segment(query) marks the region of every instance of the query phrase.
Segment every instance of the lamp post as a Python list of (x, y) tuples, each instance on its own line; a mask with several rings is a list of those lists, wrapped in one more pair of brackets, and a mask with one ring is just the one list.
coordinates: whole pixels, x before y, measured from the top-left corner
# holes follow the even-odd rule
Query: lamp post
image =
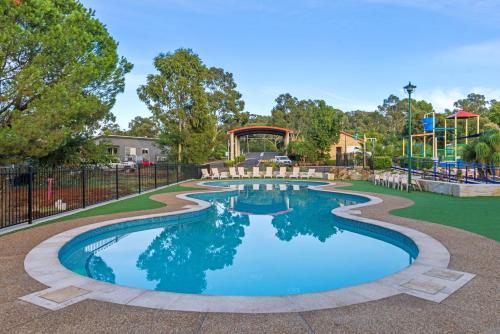
[(410, 82), (409, 83), (409, 84), (404, 87), (405, 91), (407, 92), (409, 96), (408, 109), (408, 139), (410, 144), (410, 148), (407, 153), (408, 159), (408, 182), (407, 191), (410, 192), (411, 183), (412, 165), (411, 157), (412, 133), (412, 120), (411, 99), (411, 95), (417, 87)]

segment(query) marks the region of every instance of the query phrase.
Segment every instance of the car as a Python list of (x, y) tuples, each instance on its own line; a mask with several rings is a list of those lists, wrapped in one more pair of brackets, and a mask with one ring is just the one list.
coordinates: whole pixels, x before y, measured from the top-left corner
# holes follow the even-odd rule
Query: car
[(274, 161), (279, 165), (283, 165), (288, 166), (292, 165), (292, 161), (286, 156), (275, 156)]

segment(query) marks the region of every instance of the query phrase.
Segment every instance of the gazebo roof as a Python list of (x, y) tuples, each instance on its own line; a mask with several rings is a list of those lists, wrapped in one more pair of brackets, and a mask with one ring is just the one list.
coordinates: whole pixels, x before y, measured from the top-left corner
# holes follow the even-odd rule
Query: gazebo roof
[(256, 134), (272, 134), (276, 135), (283, 136), (288, 133), (293, 133), (293, 130), (279, 127), (271, 126), (256, 125), (254, 126), (250, 126), (237, 128), (232, 130), (228, 131), (228, 134), (233, 134), (237, 136), (251, 135)]
[(461, 110), (459, 110), (453, 114), (446, 117), (448, 119), (454, 119), (455, 117), (458, 119), (463, 119), (479, 117), (481, 115), (473, 113)]

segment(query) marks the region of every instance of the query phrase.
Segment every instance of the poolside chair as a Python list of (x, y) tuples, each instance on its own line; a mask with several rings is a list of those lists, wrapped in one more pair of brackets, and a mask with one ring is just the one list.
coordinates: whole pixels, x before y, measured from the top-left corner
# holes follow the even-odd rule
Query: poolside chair
[(292, 169), (292, 173), (290, 174), (290, 178), (297, 178), (297, 180), (300, 176), (300, 168), (298, 167), (293, 167)]
[(257, 165), (257, 167), (253, 167), (252, 172), (252, 177), (255, 178), (260, 178), (261, 176), (260, 169)]
[(402, 189), (408, 190), (408, 183), (407, 178), (403, 177), (400, 177), (400, 190), (404, 190)]
[(286, 167), (280, 167), (279, 172), (276, 176), (276, 178), (282, 177), (280, 178), (286, 178)]
[(229, 167), (229, 173), (230, 177), (234, 179), (235, 178), (240, 178), (240, 176), (241, 175), (237, 174), (236, 169), (235, 167)]
[(250, 178), (250, 173), (245, 172), (244, 167), (238, 167), (238, 173), (241, 178)]
[(266, 172), (265, 170), (264, 178), (268, 177), (272, 178), (273, 176), (273, 167), (266, 167)]
[(226, 172), (221, 172), (219, 178), (222, 179), (227, 179), (228, 177), (228, 173)]
[(315, 171), (316, 170), (311, 168), (307, 170), (309, 171), (307, 172), (301, 173), (301, 178), (305, 178), (310, 179), (308, 178), (314, 177)]
[(211, 177), (212, 179), (216, 178), (219, 179), (221, 178), (219, 173), (218, 168), (212, 168), (212, 173)]
[(202, 176), (201, 177), (202, 180), (208, 178), (212, 177), (211, 176), (209, 172), (208, 173), (208, 169), (201, 169)]

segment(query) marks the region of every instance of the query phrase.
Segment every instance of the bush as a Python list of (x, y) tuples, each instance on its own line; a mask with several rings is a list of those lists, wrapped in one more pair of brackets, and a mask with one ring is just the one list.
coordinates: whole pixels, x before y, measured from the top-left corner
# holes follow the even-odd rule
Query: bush
[(273, 160), (261, 160), (260, 162), (260, 166), (267, 167), (271, 167), (276, 168), (278, 166), (276, 162)]
[(325, 161), (325, 165), (330, 166), (335, 166), (336, 164), (336, 160), (330, 159), (329, 159)]
[(235, 163), (237, 164), (245, 161), (246, 159), (246, 157), (242, 155), (241, 156), (237, 156), (235, 159)]
[(377, 157), (373, 157), (373, 166), (375, 170), (386, 169), (391, 168), (392, 166), (392, 162), (390, 157), (386, 156), (375, 156)]
[(236, 162), (233, 160), (225, 160), (224, 163), (224, 167), (226, 167), (226, 168), (235, 166)]

